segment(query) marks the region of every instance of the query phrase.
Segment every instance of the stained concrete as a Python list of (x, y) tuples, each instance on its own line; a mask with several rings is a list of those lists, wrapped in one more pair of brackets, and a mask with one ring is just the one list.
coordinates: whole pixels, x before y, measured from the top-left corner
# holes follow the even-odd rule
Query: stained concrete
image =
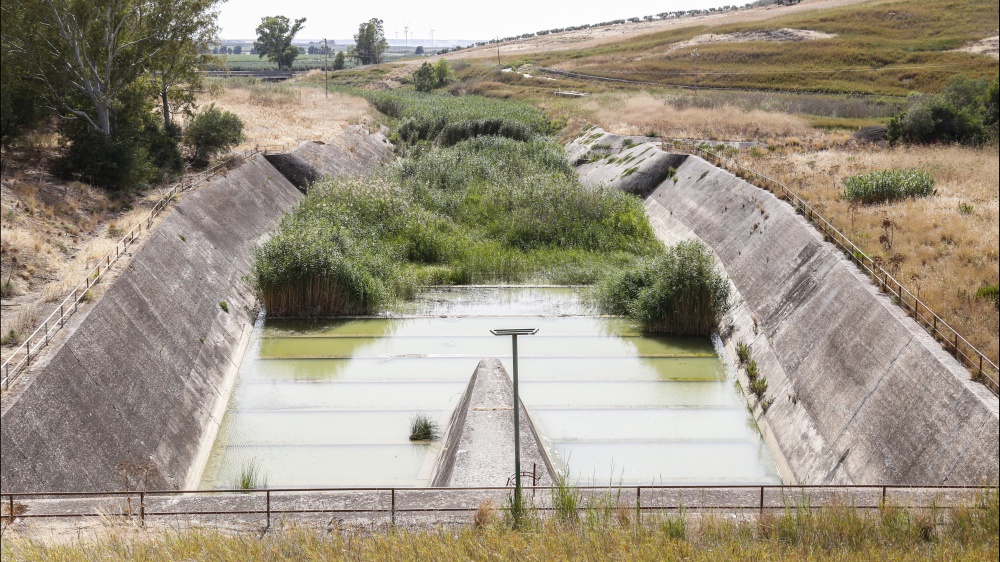
[[(723, 325), (723, 338), (731, 352), (739, 340), (750, 344), (775, 402), (765, 414), (757, 407), (754, 412), (777, 460), (785, 463), (786, 481), (810, 484), (842, 483), (927, 485), (997, 483), (1000, 469), (1000, 405), (996, 396), (978, 382), (921, 327), (884, 295), (865, 276), (786, 202), (694, 156), (683, 156), (673, 177), (655, 186), (628, 186), (629, 191), (650, 193), (645, 206), (658, 235), (667, 240), (683, 237), (686, 230), (710, 246), (737, 289), (736, 305)], [(580, 166), (580, 178), (585, 184), (608, 183), (607, 178), (620, 177), (628, 162)], [(580, 163), (595, 146), (608, 144), (593, 130), (570, 150), (570, 157)], [(666, 153), (653, 143), (628, 148), (628, 152), (645, 151), (646, 159), (675, 163), (679, 155)]]
[(291, 181), (296, 187), (305, 190), (314, 182), (329, 176), (357, 174), (369, 170), (375, 165), (392, 159), (392, 146), (386, 138), (386, 130), (373, 134), (368, 134), (362, 126), (356, 125), (349, 128), (345, 133), (329, 142), (313, 141), (302, 142), (290, 152), (279, 154), (270, 154), (266, 156), (269, 162)]
[[(242, 278), (250, 269), (253, 248), (275, 228), (283, 214), (301, 199), (301, 192), (264, 158), (256, 157), (183, 198), (151, 236), (78, 327), (3, 414), (0, 426), (0, 486), (5, 492), (107, 490), (123, 488), (118, 469), (122, 463), (149, 464), (156, 470), (149, 486), (161, 488), (182, 488), (196, 481), (204, 455), (217, 429), (238, 360), (257, 313), (255, 298)], [(341, 168), (324, 162), (324, 173), (352, 173), (388, 158), (392, 151), (382, 135), (371, 137), (361, 129), (350, 129), (333, 142), (344, 146), (369, 146), (371, 150), (356, 150)]]
[[(514, 445), (513, 383), (498, 359), (485, 359), (477, 366), (449, 424), (444, 445), (432, 481), (432, 487), (504, 487), (515, 472)], [(531, 472), (533, 466), (537, 468), (538, 486), (550, 486), (554, 479), (554, 470), (522, 402), (519, 408), (520, 418), (521, 472)], [(532, 485), (531, 477), (522, 477), (523, 485)]]

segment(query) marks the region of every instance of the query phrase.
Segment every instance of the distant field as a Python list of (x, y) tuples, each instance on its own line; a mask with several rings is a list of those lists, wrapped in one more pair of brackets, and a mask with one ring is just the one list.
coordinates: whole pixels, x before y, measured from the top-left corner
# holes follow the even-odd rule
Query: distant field
[[(269, 61), (266, 57), (262, 58), (255, 54), (244, 54), (234, 55), (222, 55), (227, 70), (239, 71), (278, 70), (277, 64)], [(293, 63), (293, 70), (301, 70), (322, 69), (324, 64), (324, 56), (304, 54), (298, 56)], [(385, 55), (385, 62), (392, 62), (406, 56), (414, 56), (414, 48), (391, 47)], [(328, 60), (328, 64), (332, 65), (335, 52), (332, 52)]]
[[(813, 11), (773, 9), (769, 20), (729, 23), (725, 20), (693, 19), (690, 25), (673, 27), (665, 30), (574, 50), (531, 51), (530, 42), (525, 43), (522, 55), (512, 45), (504, 59), (504, 65), (532, 64), (603, 76), (677, 85), (762, 89), (868, 93), (904, 96), (913, 91), (939, 92), (947, 78), (958, 73), (976, 77), (991, 77), (997, 74), (997, 60), (988, 56), (954, 51), (968, 43), (996, 35), (1000, 17), (995, 0), (966, 0), (959, 2), (928, 2), (921, 0), (900, 0), (892, 2), (873, 2)], [(677, 44), (705, 34), (728, 34), (779, 30), (785, 28), (807, 30), (836, 35), (831, 38), (795, 42), (783, 41), (703, 42), (697, 45), (698, 58), (692, 57), (693, 47), (676, 48)], [(494, 57), (496, 50), (481, 55)]]

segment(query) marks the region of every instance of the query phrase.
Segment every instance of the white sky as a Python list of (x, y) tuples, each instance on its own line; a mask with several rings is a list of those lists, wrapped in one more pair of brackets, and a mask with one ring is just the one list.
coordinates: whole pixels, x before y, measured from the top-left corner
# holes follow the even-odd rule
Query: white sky
[(290, 19), (307, 18), (305, 26), (295, 39), (351, 39), (361, 23), (375, 17), (383, 20), (386, 38), (393, 42), (404, 38), (404, 26), (410, 26), (410, 36), (416, 39), (427, 39), (434, 28), (434, 39), (457, 39), (478, 40), (515, 35), (546, 29), (651, 15), (659, 13), (732, 4), (743, 5), (750, 0), (570, 0), (502, 0), (496, 3), (471, 0), (378, 0), (367, 2), (349, 2), (329, 0), (229, 0), (221, 6), (219, 21), (222, 39), (252, 39), (263, 16), (284, 15)]

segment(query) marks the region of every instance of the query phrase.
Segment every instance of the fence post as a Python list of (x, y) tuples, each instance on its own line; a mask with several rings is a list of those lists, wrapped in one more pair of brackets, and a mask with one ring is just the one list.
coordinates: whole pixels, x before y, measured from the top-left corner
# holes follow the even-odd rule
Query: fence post
[(266, 498), (266, 528), (269, 528), (271, 523), (271, 505), (270, 490), (265, 490)]
[(642, 524), (642, 515), (641, 492), (641, 486), (637, 486), (636, 493), (636, 502), (637, 522), (637, 526)]
[(140, 504), (139, 509), (141, 526), (144, 526), (145, 504), (144, 506), (144, 491), (140, 491)]
[(883, 508), (885, 506), (886, 498), (886, 486), (883, 485), (882, 488), (882, 504)]
[(759, 515), (763, 517), (764, 505), (764, 486), (760, 486), (760, 504)]
[(395, 522), (396, 518), (395, 516), (396, 512), (396, 492), (395, 488), (391, 488), (391, 526), (395, 526)]

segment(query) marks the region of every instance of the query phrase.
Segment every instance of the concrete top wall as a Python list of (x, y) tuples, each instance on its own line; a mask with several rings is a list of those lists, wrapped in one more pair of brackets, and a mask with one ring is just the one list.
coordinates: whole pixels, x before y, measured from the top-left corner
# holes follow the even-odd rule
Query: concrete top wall
[[(687, 156), (672, 178), (655, 187), (646, 203), (655, 225), (679, 222), (710, 246), (721, 261), (751, 316), (748, 329), (730, 334), (730, 346), (740, 338), (752, 344), (775, 404), (762, 417), (798, 482), (809, 484), (834, 483), (927, 485), (997, 483), (1000, 435), (1000, 405), (996, 396), (978, 382), (921, 327), (904, 313), (787, 204), (770, 194), (696, 157)], [(654, 147), (663, 160), (675, 157)], [(586, 181), (598, 175), (592, 172), (581, 177)]]

